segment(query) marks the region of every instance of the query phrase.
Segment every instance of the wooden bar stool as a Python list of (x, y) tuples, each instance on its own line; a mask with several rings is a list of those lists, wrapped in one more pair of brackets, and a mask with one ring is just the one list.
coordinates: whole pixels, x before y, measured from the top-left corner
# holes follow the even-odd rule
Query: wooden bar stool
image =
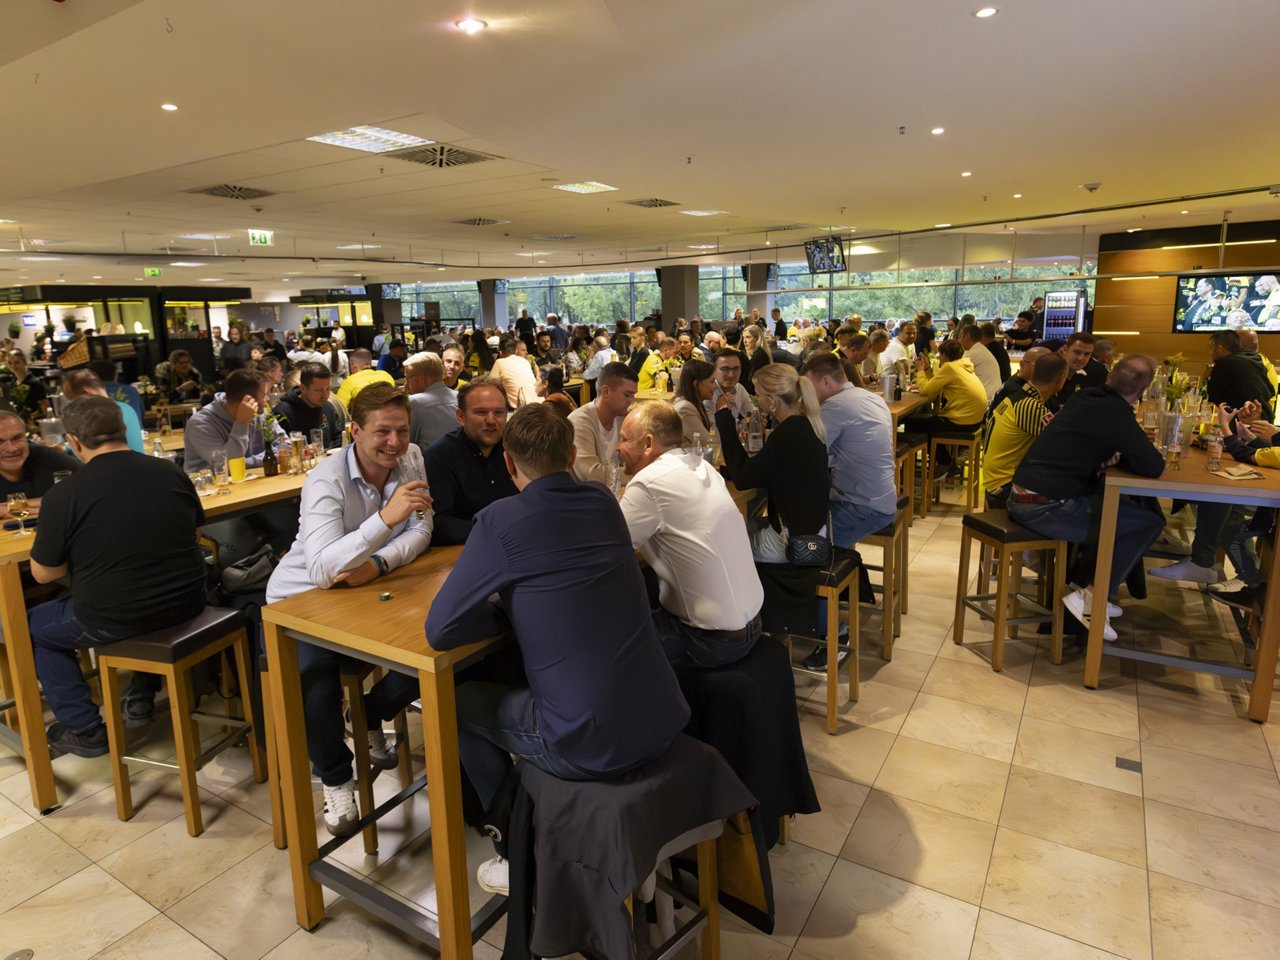
[(926, 459), (924, 491), (921, 515), (926, 517), (934, 501), (936, 494), (940, 494), (936, 474), (937, 454), (938, 448), (945, 447), (953, 451), (953, 457), (957, 458), (961, 452), (967, 454), (965, 485), (965, 508), (968, 513), (980, 509), (982, 495), (979, 464), (981, 449), (981, 432), (946, 431), (933, 434), (930, 438), (928, 455)]
[[(1006, 635), (1015, 634), (1018, 624), (1052, 623), (1050, 660), (1056, 665), (1062, 662), (1063, 615), (1062, 601), (1065, 591), (1067, 543), (1037, 534), (1011, 521), (1005, 510), (991, 510), (979, 513), (968, 513), (963, 518), (953, 636), (955, 644), (963, 644), (965, 609), (971, 609), (994, 624), (991, 661), (994, 672), (1003, 670), (1003, 646)], [(1052, 586), (1049, 595), (1036, 599), (1021, 593), (1022, 555), (1024, 551), (1044, 552), (1051, 562)], [(967, 595), (970, 554), (975, 539), (994, 559), (995, 591), (990, 593), (987, 564), (979, 576), (977, 593)]]
[(848, 596), (848, 698), (855, 703), (859, 695), (859, 592), (860, 558), (856, 551), (834, 548), (831, 564), (821, 569), (815, 593), (827, 602), (826, 644), (827, 648), (827, 733), (834, 734), (837, 728), (838, 690), (839, 604), (842, 596)]
[(897, 439), (895, 458), (895, 466), (897, 473), (897, 492), (899, 497), (905, 497), (908, 502), (907, 523), (909, 527), (913, 523), (916, 504), (915, 487), (916, 466), (920, 457), (927, 457), (928, 440), (922, 435), (912, 434), (908, 435), (904, 434)]
[[(128, 821), (134, 814), (130, 787), (127, 760), (177, 771), (180, 777), (188, 833), (195, 838), (203, 832), (196, 773), (214, 755), (247, 738), (255, 780), (262, 782), (266, 776), (253, 728), (251, 710), (245, 709), (243, 717), (197, 712), (190, 683), (190, 669), (230, 648), (234, 655), (242, 692), (247, 690), (250, 678), (248, 642), (244, 619), (238, 610), (208, 607), (199, 616), (175, 626), (105, 645), (98, 650), (98, 663), (103, 685), (104, 706), (118, 817)], [(176, 763), (126, 755), (119, 675), (121, 669), (161, 675), (168, 690), (177, 757)], [(204, 719), (226, 725), (231, 721), (228, 732), (207, 750), (202, 752), (196, 719)]]
[[(885, 661), (891, 661), (894, 636), (901, 635), (901, 615), (907, 612), (908, 534), (910, 512), (908, 497), (899, 497), (895, 518), (890, 524), (873, 534), (866, 536), (860, 542), (880, 547), (883, 555), (882, 565), (862, 564), (866, 569), (880, 571), (883, 577), (878, 588), (873, 583), (873, 591), (881, 594), (880, 612), (882, 620), (882, 656)], [(873, 602), (863, 602), (862, 606), (877, 609)]]

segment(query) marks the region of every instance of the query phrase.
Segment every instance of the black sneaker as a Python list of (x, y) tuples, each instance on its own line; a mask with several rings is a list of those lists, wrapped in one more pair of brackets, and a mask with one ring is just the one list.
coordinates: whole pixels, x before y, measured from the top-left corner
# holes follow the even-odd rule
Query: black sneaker
[[(827, 649), (825, 644), (817, 647), (801, 661), (800, 667), (805, 670), (825, 674), (827, 670)], [(848, 646), (838, 646), (837, 655), (837, 669), (844, 664), (850, 652)]]
[(51, 758), (69, 754), (87, 758), (92, 758), (106, 755), (109, 751), (107, 732), (105, 725), (101, 723), (95, 728), (85, 733), (76, 733), (55, 720), (47, 729), (47, 735)]
[(131, 729), (147, 726), (153, 722), (155, 703), (155, 694), (143, 694), (127, 693), (122, 697), (121, 704), (122, 714), (125, 726)]
[(1209, 591), (1208, 595), (1214, 600), (1243, 611), (1250, 612), (1259, 601), (1261, 596), (1260, 590), (1244, 585), (1235, 590), (1225, 591)]

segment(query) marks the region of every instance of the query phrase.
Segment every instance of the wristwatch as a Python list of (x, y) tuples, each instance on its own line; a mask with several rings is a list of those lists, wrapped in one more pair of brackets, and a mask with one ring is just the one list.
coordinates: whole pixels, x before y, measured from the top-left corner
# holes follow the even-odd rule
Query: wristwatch
[(385, 559), (374, 553), (371, 558), (377, 567), (379, 576), (383, 576), (387, 575), (389, 571), (389, 567)]

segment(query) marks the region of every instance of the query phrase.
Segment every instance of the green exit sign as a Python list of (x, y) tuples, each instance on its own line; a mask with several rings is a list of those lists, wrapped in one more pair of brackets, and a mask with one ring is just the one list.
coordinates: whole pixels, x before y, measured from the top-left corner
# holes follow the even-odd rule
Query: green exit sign
[(251, 246), (274, 246), (274, 234), (272, 230), (250, 229), (248, 230), (249, 242)]
[(144, 270), (144, 277), (149, 278), (160, 278), (162, 275), (162, 269), (157, 267), (146, 267)]

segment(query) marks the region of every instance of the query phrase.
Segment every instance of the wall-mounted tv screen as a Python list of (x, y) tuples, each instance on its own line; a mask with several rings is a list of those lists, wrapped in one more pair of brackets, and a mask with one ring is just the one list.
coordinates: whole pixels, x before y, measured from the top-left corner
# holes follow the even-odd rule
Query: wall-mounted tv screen
[(810, 273), (829, 272), (844, 272), (846, 268), (842, 244), (840, 240), (834, 237), (807, 241), (804, 245)]
[(1280, 277), (1277, 273), (1247, 274), (1236, 272), (1179, 276), (1175, 301), (1173, 332), (1195, 332), (1248, 327), (1260, 330), (1280, 331)]

